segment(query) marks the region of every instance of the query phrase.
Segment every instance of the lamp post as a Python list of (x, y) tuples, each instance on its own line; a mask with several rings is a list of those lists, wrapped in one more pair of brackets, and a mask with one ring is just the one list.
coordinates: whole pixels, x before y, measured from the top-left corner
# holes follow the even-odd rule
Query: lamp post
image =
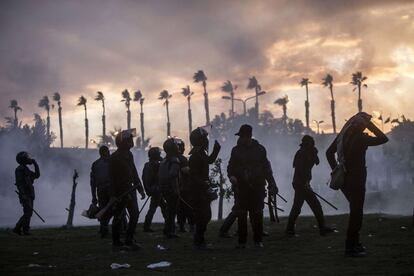
[[(247, 101), (251, 100), (256, 98), (256, 94), (255, 96), (248, 97), (244, 99), (237, 98), (233, 98), (234, 101), (238, 101), (242, 103), (243, 104), (243, 108), (244, 116), (248, 115), (247, 114), (247, 109), (246, 105)], [(231, 100), (231, 97), (229, 96), (222, 96), (222, 99), (229, 100)], [(264, 91), (262, 91), (258, 93), (257, 96), (261, 96), (267, 93)]]
[(315, 122), (317, 126), (317, 132), (318, 136), (320, 133), (320, 124), (324, 123), (324, 122), (322, 119), (321, 121), (313, 120), (314, 124)]

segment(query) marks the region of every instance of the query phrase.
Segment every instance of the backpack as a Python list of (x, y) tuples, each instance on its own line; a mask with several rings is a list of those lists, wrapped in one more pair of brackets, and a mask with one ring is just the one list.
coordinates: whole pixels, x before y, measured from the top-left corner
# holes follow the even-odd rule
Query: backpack
[[(179, 160), (176, 158), (167, 158), (162, 161), (161, 161), (158, 173), (158, 177), (161, 190), (165, 192), (166, 191), (173, 191), (174, 189), (174, 184), (177, 183), (179, 176), (180, 171)], [(175, 168), (173, 170), (172, 165), (176, 164)]]

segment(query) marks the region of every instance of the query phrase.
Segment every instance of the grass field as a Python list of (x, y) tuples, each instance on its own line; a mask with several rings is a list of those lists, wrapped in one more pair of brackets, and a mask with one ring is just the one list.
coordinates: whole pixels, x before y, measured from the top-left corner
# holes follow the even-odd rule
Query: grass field
[[(357, 259), (343, 257), (344, 239), (347, 216), (335, 216), (326, 218), (329, 224), (337, 226), (339, 232), (326, 237), (320, 237), (314, 226), (315, 222), (312, 217), (300, 217), (297, 226), (299, 237), (289, 238), (284, 236), (283, 231), (287, 221), (283, 217), (280, 224), (265, 222), (265, 228), (271, 235), (265, 239), (265, 249), (256, 249), (250, 240), (246, 249), (235, 249), (236, 239), (220, 239), (217, 234), (220, 223), (215, 222), (209, 223), (208, 238), (215, 249), (205, 252), (193, 251), (191, 234), (187, 233), (176, 240), (164, 240), (160, 231), (153, 234), (141, 233), (142, 225), (138, 225), (136, 239), (143, 247), (139, 252), (112, 252), (110, 239), (100, 240), (97, 235), (98, 227), (82, 227), (65, 230), (55, 228), (33, 230), (33, 236), (20, 237), (7, 230), (0, 230), (0, 275), (103, 275), (107, 274), (128, 275), (157, 275), (164, 274), (187, 275), (353, 275), (414, 275), (414, 231), (411, 217), (403, 217), (368, 215), (365, 219), (361, 238), (368, 249), (369, 257)], [(161, 261), (168, 261), (173, 264), (167, 268), (152, 270), (145, 267), (149, 264)], [(110, 263), (127, 263), (132, 266), (127, 269), (111, 270)], [(156, 248), (158, 244), (170, 248), (162, 252)], [(154, 228), (161, 231), (162, 225), (158, 224)], [(29, 263), (39, 265), (41, 267), (29, 267)]]

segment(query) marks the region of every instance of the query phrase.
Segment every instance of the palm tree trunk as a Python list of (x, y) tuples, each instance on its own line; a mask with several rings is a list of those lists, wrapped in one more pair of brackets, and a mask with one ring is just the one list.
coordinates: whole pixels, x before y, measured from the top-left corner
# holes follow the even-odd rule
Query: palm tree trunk
[(102, 133), (103, 141), (107, 140), (106, 139), (106, 117), (105, 113), (106, 115), (105, 104), (103, 100), (102, 102), (103, 113), (102, 116), (102, 131), (103, 131)]
[(232, 91), (231, 96), (231, 116), (233, 119), (234, 115), (234, 94)]
[(127, 113), (127, 129), (130, 130), (131, 128), (131, 113), (129, 108), (128, 106)]
[(145, 147), (144, 142), (145, 138), (144, 131), (145, 131), (144, 126), (144, 118), (143, 107), (143, 103), (140, 103), (141, 107), (140, 118), (141, 137), (141, 146), (143, 150)]
[(259, 90), (258, 92), (258, 88), (256, 85), (255, 92), (256, 93), (255, 100), (255, 108), (256, 120), (260, 119), (259, 118), (259, 105), (258, 96)]
[(310, 106), (309, 102), (308, 85), (304, 86), (306, 87), (306, 93), (305, 110), (306, 122), (306, 126), (309, 130), (309, 106)]
[(287, 131), (287, 107), (285, 103), (282, 107), (283, 109), (283, 123), (286, 133)]
[(188, 112), (189, 128), (189, 135), (191, 134), (192, 130), (192, 117), (191, 102), (191, 101), (189, 97), (187, 98), (188, 102)]
[(50, 113), (48, 109), (47, 114), (47, 125), (46, 123), (47, 133), (48, 145), (49, 147), (51, 142), (50, 129)]
[(361, 86), (362, 85), (358, 84), (358, 112), (362, 112), (362, 106), (361, 91)]
[(63, 133), (62, 116), (62, 108), (59, 103), (58, 112), (59, 121), (60, 137), (60, 143), (62, 149), (63, 147)]
[(203, 84), (204, 90), (204, 101), (206, 116), (206, 125), (209, 125), (210, 124), (210, 120), (209, 107), (208, 94), (206, 88), (206, 83), (204, 80)]
[(87, 116), (87, 109), (85, 105), (85, 148), (88, 149), (89, 135), (89, 128)]
[(336, 124), (335, 107), (335, 102), (333, 92), (332, 86), (330, 87), (331, 99), (331, 114), (332, 120), (333, 130), (335, 134), (337, 133), (336, 128)]
[(14, 128), (17, 128), (18, 124), (17, 111), (16, 107), (14, 110)]
[(167, 136), (171, 136), (171, 127), (170, 123), (169, 108), (169, 103), (167, 99), (166, 104), (167, 120)]

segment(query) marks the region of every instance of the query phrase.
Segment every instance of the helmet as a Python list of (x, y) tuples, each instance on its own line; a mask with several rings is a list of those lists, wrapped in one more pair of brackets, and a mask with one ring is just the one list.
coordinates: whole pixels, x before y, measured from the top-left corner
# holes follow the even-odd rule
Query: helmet
[(110, 155), (109, 148), (106, 146), (104, 145), (99, 148), (99, 152), (100, 156), (104, 157), (108, 157)]
[(183, 154), (185, 150), (185, 145), (184, 141), (176, 137), (174, 137), (175, 143), (177, 144), (179, 151), (180, 154)]
[(190, 135), (190, 139), (191, 145), (195, 147), (200, 146), (208, 146), (208, 133), (204, 128), (198, 127), (198, 128), (192, 131)]
[(20, 152), (16, 155), (16, 159), (17, 163), (21, 165), (30, 164), (30, 160), (29, 155), (27, 152), (23, 151), (21, 152)]
[(116, 135), (115, 140), (116, 145), (118, 148), (122, 148), (129, 149), (133, 147), (134, 146), (133, 137), (134, 136), (132, 131), (128, 130), (123, 130)]
[(312, 136), (308, 135), (304, 135), (302, 139), (302, 144), (300, 145), (305, 145), (314, 146), (315, 144), (314, 138)]
[(161, 149), (158, 147), (151, 147), (148, 151), (148, 156), (150, 160), (155, 160), (160, 161), (162, 160), (161, 153)]
[(167, 155), (171, 156), (175, 156), (178, 155), (179, 151), (178, 146), (174, 138), (168, 138), (165, 142), (164, 141), (163, 148)]

